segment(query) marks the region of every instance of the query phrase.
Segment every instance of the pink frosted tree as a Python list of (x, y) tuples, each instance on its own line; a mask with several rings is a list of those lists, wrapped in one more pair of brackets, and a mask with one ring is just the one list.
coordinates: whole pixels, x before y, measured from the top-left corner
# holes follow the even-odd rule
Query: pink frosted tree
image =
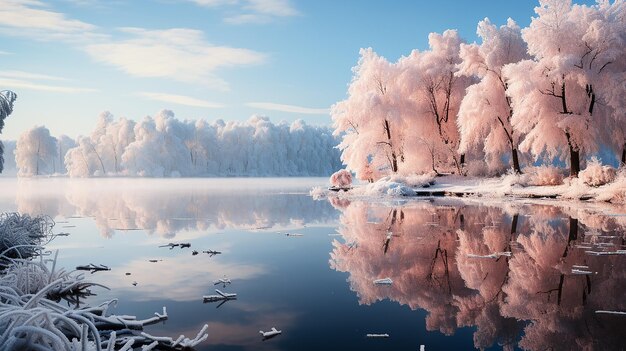
[(461, 44), (460, 51), (461, 62), (457, 76), (474, 76), (478, 78), (478, 82), (468, 87), (467, 92), (461, 103), (459, 110), (458, 122), (459, 132), (461, 136), (459, 152), (464, 153), (473, 148), (482, 147), (489, 161), (495, 161), (505, 154), (509, 152), (513, 170), (517, 173), (521, 173), (518, 152), (518, 147), (520, 140), (520, 134), (511, 126), (511, 118), (513, 112), (510, 99), (506, 94), (508, 83), (502, 72), (502, 67), (507, 64), (517, 62), (528, 58), (526, 45), (521, 36), (521, 30), (513, 20), (509, 19), (506, 25), (499, 27), (492, 24), (487, 18), (478, 23), (477, 33), (482, 39), (482, 44)]
[(410, 148), (415, 152), (424, 152), (430, 155), (432, 170), (436, 172), (443, 168), (447, 170), (451, 167), (459, 172), (464, 161), (464, 155), (458, 153), (460, 137), (457, 126), (457, 116), (460, 104), (467, 87), (472, 82), (472, 78), (456, 75), (458, 64), (462, 62), (459, 54), (462, 41), (457, 32), (453, 30), (447, 30), (443, 34), (433, 33), (429, 34), (429, 41), (430, 49), (422, 52), (415, 50), (407, 57), (401, 58), (398, 64), (402, 72), (398, 82), (404, 99), (403, 111), (413, 135), (417, 135), (416, 145)]
[[(623, 64), (615, 61), (623, 57), (624, 1), (602, 2), (592, 6), (574, 5), (568, 0), (540, 0), (540, 5), (534, 9), (538, 17), (533, 18), (529, 27), (522, 30), (522, 36), (528, 45), (528, 52), (535, 58), (506, 66), (502, 71), (509, 81), (508, 94), (512, 97), (513, 114), (511, 121), (513, 128), (525, 134), (525, 139), (520, 145), (520, 150), (528, 151), (537, 158), (544, 156), (565, 158), (564, 148), (569, 151), (570, 175), (576, 177), (580, 169), (580, 154), (597, 151), (600, 142), (599, 129), (605, 126), (612, 112), (607, 103), (617, 94), (624, 95)], [(621, 78), (621, 83), (615, 80)]]
[(359, 179), (366, 179), (378, 170), (387, 169), (394, 173), (398, 172), (399, 165), (403, 160), (403, 130), (403, 119), (398, 108), (398, 100), (402, 98), (395, 86), (396, 67), (370, 49), (361, 49), (359, 62), (357, 66), (353, 68), (354, 75), (348, 90), (348, 98), (335, 104), (331, 111), (336, 135), (344, 135), (339, 147), (342, 152), (341, 158), (347, 168), (354, 171)]

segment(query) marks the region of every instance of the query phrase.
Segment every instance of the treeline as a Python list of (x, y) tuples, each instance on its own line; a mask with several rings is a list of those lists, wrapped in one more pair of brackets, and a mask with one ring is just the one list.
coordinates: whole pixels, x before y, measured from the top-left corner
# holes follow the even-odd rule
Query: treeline
[[(39, 126), (24, 132), (16, 142), (14, 151), (17, 176), (32, 176), (48, 174), (67, 174), (72, 177), (111, 176), (181, 177), (201, 176), (327, 176), (340, 167), (339, 151), (335, 148), (337, 141), (330, 128), (310, 126), (299, 120), (290, 124), (284, 123), (274, 124), (266, 117), (254, 116), (244, 122), (225, 122), (221, 120), (210, 123), (204, 120), (183, 121), (176, 119), (173, 111), (163, 110), (153, 118), (149, 116), (139, 123), (125, 118), (116, 119), (108, 112), (102, 113), (91, 135), (73, 139), (66, 136), (53, 137), (47, 128)], [(7, 149), (12, 145), (7, 142)]]
[(535, 16), (527, 28), (522, 29), (510, 18), (506, 25), (498, 27), (486, 19), (480, 22), (477, 31), (482, 43), (466, 44), (454, 30), (429, 34), (429, 50), (415, 51), (393, 63), (369, 49), (362, 49), (346, 99), (335, 104), (331, 111), (336, 135), (341, 136), (341, 160), (362, 180), (374, 180), (391, 173), (451, 172), (490, 175), (504, 173), (508, 167), (516, 172), (523, 172), (524, 163), (569, 163), (570, 176), (577, 176), (585, 159), (603, 150), (612, 150), (622, 163), (626, 162), (626, 48), (626, 5), (623, 0), (601, 1), (592, 6), (572, 4), (569, 0), (540, 0)]

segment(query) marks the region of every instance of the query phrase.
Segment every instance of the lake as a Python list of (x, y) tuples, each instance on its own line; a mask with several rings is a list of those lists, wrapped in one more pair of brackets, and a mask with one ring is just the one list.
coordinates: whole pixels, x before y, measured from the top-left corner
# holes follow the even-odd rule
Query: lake
[[(95, 304), (118, 297), (115, 313), (147, 318), (167, 307), (169, 320), (146, 328), (151, 335), (192, 336), (206, 323), (210, 338), (197, 348), (203, 350), (411, 350), (445, 350), (485, 349), (574, 350), (580, 349), (621, 350), (626, 344), (626, 315), (613, 313), (626, 311), (626, 209), (614, 205), (565, 202), (482, 199), (425, 199), (353, 201), (339, 198), (315, 200), (308, 195), (311, 187), (326, 185), (327, 178), (161, 179), (0, 179), (0, 210), (49, 215), (56, 221), (54, 232), (63, 233), (46, 246), (48, 250), (59, 250), (59, 265), (69, 270), (88, 263), (108, 265), (112, 270), (86, 274), (88, 280), (108, 286), (111, 291), (95, 287), (86, 302)], [(237, 300), (203, 303), (203, 295), (215, 295), (215, 289), (237, 294)], [(274, 327), (283, 334), (263, 342), (260, 332)], [(171, 243), (191, 243), (191, 248), (159, 247)], [(230, 278), (232, 285), (213, 285), (219, 278)], [(367, 338), (366, 334), (388, 334), (389, 338)], [(392, 284), (375, 284), (374, 280), (390, 278)]]

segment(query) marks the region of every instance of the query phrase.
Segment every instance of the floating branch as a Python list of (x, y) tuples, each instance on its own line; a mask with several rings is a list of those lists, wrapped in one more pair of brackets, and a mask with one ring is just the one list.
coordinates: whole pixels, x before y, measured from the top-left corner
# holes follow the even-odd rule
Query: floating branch
[(511, 252), (497, 252), (491, 254), (485, 255), (467, 254), (467, 257), (472, 258), (485, 258), (496, 259), (503, 256), (510, 257), (511, 257)]
[(229, 300), (236, 300), (238, 294), (234, 293), (224, 293), (217, 289), (215, 289), (218, 295), (213, 295), (203, 296), (203, 301), (206, 302), (211, 302)]
[(572, 268), (571, 273), (577, 275), (587, 275), (594, 274), (594, 272), (583, 270)]
[(598, 314), (609, 314), (622, 315), (626, 315), (626, 311), (616, 311), (602, 310), (598, 310), (594, 312)]
[(221, 254), (223, 253), (219, 251), (209, 250), (205, 250), (207, 251), (203, 251), (201, 252), (209, 254), (210, 257), (212, 257), (219, 254)]
[(231, 284), (232, 283), (230, 279), (225, 277), (214, 281), (214, 285), (219, 285), (221, 284), (224, 288), (227, 284)]
[(366, 334), (366, 337), (369, 338), (389, 338), (389, 334), (385, 334), (387, 333), (383, 334)]
[(148, 262), (154, 263), (162, 261), (162, 260), (161, 260), (152, 259), (148, 260)]
[(297, 233), (286, 233), (285, 236), (292, 237), (301, 237), (305, 235), (298, 233)]
[(377, 279), (373, 281), (374, 284), (379, 285), (391, 285), (393, 282), (391, 278), (385, 278), (381, 279)]
[(626, 250), (606, 251), (594, 251), (588, 250), (590, 251), (585, 251), (586, 254), (597, 256), (616, 255), (626, 255)]
[(81, 270), (90, 271), (92, 274), (98, 271), (108, 271), (111, 269), (107, 266), (103, 265), (96, 265), (92, 263), (89, 263), (91, 264), (78, 266), (77, 265), (76, 270)]
[(265, 332), (263, 331), (259, 331), (263, 338), (263, 340), (266, 340), (277, 336), (278, 335), (279, 335), (283, 332), (280, 330), (278, 330), (274, 327), (272, 327), (270, 331)]
[(161, 247), (169, 247), (171, 251), (174, 247), (187, 248), (191, 247), (191, 244), (189, 243), (169, 243), (169, 244), (158, 246)]

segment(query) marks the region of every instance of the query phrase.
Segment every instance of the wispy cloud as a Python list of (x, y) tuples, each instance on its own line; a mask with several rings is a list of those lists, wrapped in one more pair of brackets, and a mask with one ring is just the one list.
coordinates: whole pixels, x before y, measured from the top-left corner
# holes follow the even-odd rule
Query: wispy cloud
[(259, 64), (265, 61), (265, 54), (246, 49), (212, 45), (205, 41), (202, 31), (182, 28), (163, 30), (148, 30), (140, 28), (122, 28), (121, 31), (131, 36), (130, 39), (90, 45), (86, 47), (87, 53), (95, 60), (115, 67), (133, 76), (144, 77), (157, 77), (168, 78), (185, 82), (201, 82), (214, 88), (225, 90), (229, 87), (226, 82), (213, 74), (219, 68)]
[[(215, 45), (206, 41), (202, 31), (184, 28), (177, 28), (161, 30), (151, 30), (140, 28), (119, 28), (116, 33), (110, 33), (92, 24), (71, 18), (63, 13), (53, 11), (49, 5), (39, 0), (0, 0), (0, 34), (39, 40), (55, 41), (84, 51), (97, 62), (115, 67), (131, 76), (165, 78), (184, 82), (201, 83), (209, 87), (220, 90), (228, 90), (228, 83), (216, 75), (220, 69), (260, 64), (266, 61), (266, 54), (249, 49)], [(293, 11), (288, 9), (282, 9), (279, 5), (263, 4), (266, 0), (192, 0), (204, 6), (223, 6), (235, 4), (260, 14), (272, 13), (276, 16), (283, 16)], [(20, 83), (23, 87), (61, 89), (66, 87), (53, 87), (29, 81), (43, 77), (22, 77), (5, 75), (4, 78), (23, 79)], [(94, 0), (65, 0), (80, 3), (99, 3)], [(9, 54), (0, 51), (0, 55)]]
[(93, 92), (97, 91), (96, 89), (88, 88), (44, 84), (27, 80), (7, 78), (0, 76), (0, 86), (8, 87), (13, 90), (23, 89), (52, 92), (63, 93), (80, 93)]
[(68, 79), (66, 78), (48, 75), (36, 73), (27, 72), (15, 70), (8, 70), (0, 71), (0, 77), (8, 78), (23, 79), (45, 80), (62, 81), (67, 81)]
[(159, 101), (181, 105), (191, 106), (195, 107), (216, 108), (222, 108), (225, 106), (223, 104), (212, 102), (207, 101), (187, 96), (171, 94), (164, 93), (150, 92), (138, 92), (137, 95), (151, 100)]
[(310, 108), (291, 105), (281, 104), (266, 102), (250, 102), (245, 104), (247, 106), (258, 109), (280, 111), (284, 112), (304, 114), (325, 115), (330, 113), (330, 108)]
[(224, 19), (225, 23), (235, 24), (258, 23), (256, 24), (268, 23), (277, 18), (284, 17), (290, 17), (300, 15), (300, 12), (293, 6), (289, 0), (189, 0), (201, 6), (213, 8), (223, 7), (233, 12), (234, 9), (235, 14), (229, 14)]
[(13, 53), (5, 51), (0, 51), (0, 55), (12, 55)]
[(39, 40), (83, 41), (92, 39), (98, 36), (95, 32), (97, 27), (93, 25), (82, 21), (69, 18), (63, 13), (55, 12), (47, 8), (47, 5), (40, 1), (36, 0), (2, 0), (2, 6), (0, 6), (0, 31), (7, 34)]

